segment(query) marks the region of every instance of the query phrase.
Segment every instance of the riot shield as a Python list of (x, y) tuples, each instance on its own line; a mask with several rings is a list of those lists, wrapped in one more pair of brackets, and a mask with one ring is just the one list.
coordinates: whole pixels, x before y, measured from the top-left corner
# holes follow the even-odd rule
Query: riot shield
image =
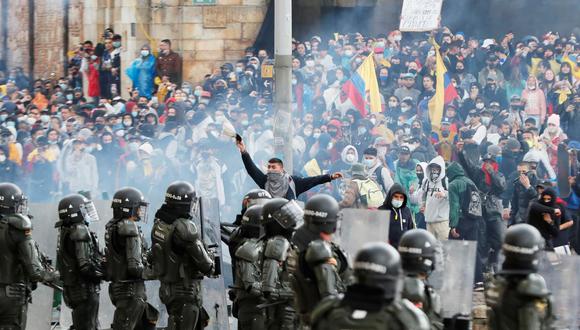
[(552, 252), (547, 252), (542, 255), (537, 272), (544, 277), (548, 288), (552, 295), (553, 311), (555, 318), (555, 322), (552, 328), (557, 329), (577, 329), (580, 324), (580, 287), (578, 283), (577, 277), (580, 272), (580, 256), (566, 256), (558, 255)]
[[(202, 300), (203, 306), (209, 316), (209, 322), (206, 329), (225, 330), (229, 329), (229, 316), (224, 279), (222, 274), (219, 272), (219, 276), (210, 278), (204, 278), (202, 282)], [(204, 242), (206, 246), (216, 257), (216, 269), (223, 270), (223, 262), (221, 250), (220, 225), (220, 215), (219, 204), (217, 200), (205, 199), (201, 199), (199, 204), (201, 217), (196, 218), (197, 224), (200, 230)]]
[(442, 241), (436, 260), (436, 268), (428, 279), (429, 284), (432, 285), (441, 298), (442, 316), (447, 319), (470, 319), (472, 308), (473, 284), (475, 272), (475, 264), (477, 248), (477, 242), (473, 241), (451, 240)]
[(557, 180), (560, 196), (564, 198), (569, 196), (571, 192), (571, 188), (568, 180), (571, 174), (570, 167), (570, 160), (569, 153), (565, 144), (559, 144), (557, 151), (558, 160), (557, 169), (558, 171)]
[[(58, 229), (54, 227), (58, 215), (57, 204), (39, 204), (31, 203), (29, 206), (31, 213), (35, 217), (33, 221), (35, 225), (34, 231), (43, 234), (38, 236), (38, 243), (41, 251), (45, 252), (51, 259), (56, 260)], [(28, 315), (35, 316), (29, 318), (27, 329), (41, 330), (50, 329), (50, 307), (46, 313), (46, 306), (53, 307), (52, 289), (41, 286), (33, 292), (33, 303), (29, 307)], [(95, 207), (99, 215), (100, 221), (90, 223), (90, 229), (97, 234), (100, 250), (104, 249), (105, 226), (112, 217), (112, 211), (109, 201), (94, 201)], [(99, 324), (101, 329), (108, 329), (112, 325), (115, 308), (110, 300), (108, 292), (108, 282), (101, 282), (99, 317)], [(158, 327), (164, 327), (167, 323), (167, 314), (166, 309), (159, 299), (159, 281), (147, 281), (146, 286), (148, 302), (158, 309), (159, 313)], [(72, 324), (72, 316), (71, 311), (62, 300), (60, 292), (55, 295), (53, 324), (59, 324), (61, 329), (68, 329)], [(148, 237), (149, 232), (145, 230), (143, 236)], [(48, 317), (43, 316), (48, 313)]]
[(339, 244), (342, 249), (346, 252), (350, 263), (352, 263), (356, 254), (364, 244), (371, 242), (383, 242), (388, 243), (389, 239), (389, 227), (390, 211), (358, 209), (343, 209), (341, 212), (341, 219), (338, 225), (337, 231), (334, 236), (334, 241)]

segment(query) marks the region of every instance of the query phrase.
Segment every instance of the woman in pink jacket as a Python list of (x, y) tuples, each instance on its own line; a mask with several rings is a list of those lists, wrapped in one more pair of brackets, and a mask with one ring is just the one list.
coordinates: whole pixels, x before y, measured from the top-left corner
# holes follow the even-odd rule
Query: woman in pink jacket
[(538, 82), (536, 76), (530, 75), (527, 80), (526, 88), (523, 90), (521, 98), (525, 103), (525, 112), (528, 117), (532, 117), (536, 119), (536, 122), (539, 128), (544, 122), (546, 117), (547, 110), (546, 103), (546, 98), (544, 92), (538, 86)]

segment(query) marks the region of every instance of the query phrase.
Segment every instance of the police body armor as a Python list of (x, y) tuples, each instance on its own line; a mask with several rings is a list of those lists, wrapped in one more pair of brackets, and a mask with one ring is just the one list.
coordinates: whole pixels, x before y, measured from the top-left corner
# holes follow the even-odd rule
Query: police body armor
[(488, 316), (490, 328), (494, 330), (523, 329), (552, 329), (551, 326), (554, 320), (551, 297), (545, 282), (541, 275), (533, 273), (526, 275), (497, 275), (492, 286), (486, 291), (486, 300), (488, 307)]
[(195, 281), (202, 280), (204, 275), (209, 274), (213, 266), (213, 262), (200, 239), (198, 230), (194, 223), (189, 219), (180, 218), (171, 223), (167, 223), (160, 219), (156, 219), (152, 232), (153, 256), (153, 263), (155, 276), (162, 282), (167, 283), (181, 283), (190, 285)]
[(37, 245), (31, 237), (32, 225), (30, 220), (27, 216), (20, 214), (12, 214), (8, 215), (0, 215), (0, 329), (26, 329), (26, 313), (31, 291), (36, 282), (49, 281), (54, 281), (56, 275), (46, 270), (40, 260), (40, 255)]
[[(293, 286), (296, 296), (296, 304), (301, 320), (302, 324), (310, 324), (310, 313), (323, 298), (345, 292), (346, 288), (345, 283), (349, 283), (350, 271), (345, 253), (334, 242), (326, 242), (322, 240), (313, 240), (305, 250), (298, 252), (297, 259), (298, 266), (294, 276)], [(328, 263), (329, 258), (336, 261), (336, 266)]]
[(118, 220), (112, 219), (106, 226), (105, 240), (106, 246), (106, 269), (107, 279), (112, 282), (109, 289), (113, 303), (120, 299), (140, 298), (146, 300), (145, 288), (142, 275), (146, 265), (145, 254), (147, 247), (140, 229), (135, 222), (127, 219)]
[(443, 329), (443, 319), (441, 315), (441, 304), (440, 297), (436, 291), (428, 284), (424, 281), (416, 277), (406, 276), (404, 280), (404, 287), (402, 296), (415, 304), (426, 314), (430, 321), (431, 325), (431, 329), (436, 330)]
[(396, 300), (387, 305), (376, 304), (372, 309), (363, 309), (357, 306), (357, 302), (351, 303), (348, 298), (342, 300), (335, 296), (331, 296), (323, 300), (313, 313), (314, 324), (313, 329), (318, 330), (352, 329), (379, 330), (425, 330), (429, 329), (428, 321), (424, 314), (416, 307), (412, 303), (405, 299)]
[(90, 231), (87, 225), (83, 223), (78, 223), (70, 226), (58, 226), (60, 229), (57, 250), (57, 266), (60, 273), (64, 286), (77, 286), (89, 283), (98, 285), (101, 276), (100, 271), (102, 256), (99, 251), (98, 240), (95, 233)]
[(237, 250), (235, 254), (237, 267), (236, 266), (237, 271), (235, 283), (236, 289), (236, 298), (238, 302), (250, 299), (261, 300), (262, 297), (260, 277), (262, 262), (260, 258), (263, 252), (263, 242), (256, 238), (252, 238), (246, 240)]

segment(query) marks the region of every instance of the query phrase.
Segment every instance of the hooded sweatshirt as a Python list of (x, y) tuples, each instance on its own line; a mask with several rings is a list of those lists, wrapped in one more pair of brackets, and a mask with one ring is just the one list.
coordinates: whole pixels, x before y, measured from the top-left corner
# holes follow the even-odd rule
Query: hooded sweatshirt
[(463, 216), (462, 207), (462, 201), (466, 198), (471, 198), (471, 196), (466, 196), (470, 185), (475, 187), (475, 183), (465, 175), (465, 172), (459, 163), (452, 162), (447, 169), (447, 175), (449, 183), (448, 189), (449, 209), (449, 215), (450, 227), (455, 228), (461, 225), (463, 227), (474, 225), (469, 223), (461, 224), (460, 223)]
[[(408, 230), (415, 228), (412, 218), (411, 210), (407, 206), (408, 197), (403, 188), (400, 184), (396, 183), (392, 185), (382, 206), (379, 207), (380, 210), (386, 210), (390, 211), (389, 234), (389, 243), (395, 247), (398, 247), (401, 236)], [(396, 208), (392, 206), (392, 198), (395, 193), (399, 193), (404, 195), (404, 199), (401, 208)]]
[[(531, 202), (528, 218), (528, 224), (529, 224), (537, 228), (540, 233), (545, 240), (545, 245), (547, 249), (553, 249), (553, 244), (552, 240), (559, 235), (560, 217), (556, 217), (555, 210), (558, 207), (556, 203), (557, 197), (555, 192), (552, 188), (547, 188), (542, 193), (539, 200)], [(544, 214), (549, 214), (553, 222), (550, 224), (544, 220)], [(549, 195), (552, 198), (550, 203), (546, 203), (542, 200), (545, 195)]]
[[(425, 207), (425, 219), (427, 223), (435, 223), (449, 220), (449, 204), (448, 185), (446, 181), (445, 186), (442, 182), (447, 180), (446, 175), (446, 169), (444, 159), (440, 156), (436, 156), (429, 164), (425, 172), (425, 179), (421, 188), (423, 194), (422, 197), (422, 201)], [(441, 170), (440, 174), (434, 181), (431, 177), (431, 171), (435, 165), (440, 166)], [(442, 198), (435, 197), (435, 193), (442, 192), (446, 195)]]

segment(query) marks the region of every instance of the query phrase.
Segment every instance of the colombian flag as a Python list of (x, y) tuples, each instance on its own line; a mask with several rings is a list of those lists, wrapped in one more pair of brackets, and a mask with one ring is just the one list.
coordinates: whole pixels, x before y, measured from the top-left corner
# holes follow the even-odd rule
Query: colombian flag
[(440, 47), (433, 39), (431, 41), (435, 49), (436, 59), (436, 89), (435, 94), (429, 101), (428, 105), (431, 124), (434, 130), (439, 130), (443, 115), (445, 105), (460, 97), (455, 87), (451, 84), (451, 80), (448, 74), (442, 57), (440, 53)]
[(341, 101), (345, 102), (348, 98), (359, 112), (360, 112), (363, 117), (367, 115), (369, 111), (373, 113), (377, 113), (381, 112), (381, 101), (375, 69), (374, 55), (372, 52), (364, 61), (357, 70), (351, 77), (342, 87)]

